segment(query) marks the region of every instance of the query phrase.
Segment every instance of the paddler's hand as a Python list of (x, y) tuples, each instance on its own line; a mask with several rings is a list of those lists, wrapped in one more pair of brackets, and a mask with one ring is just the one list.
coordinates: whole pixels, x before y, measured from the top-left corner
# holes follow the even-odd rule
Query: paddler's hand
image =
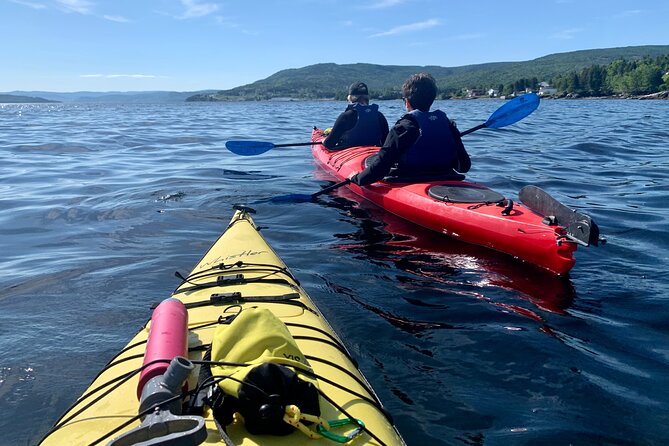
[(358, 180), (358, 173), (351, 173), (353, 174), (349, 175), (348, 180), (352, 183), (359, 185)]

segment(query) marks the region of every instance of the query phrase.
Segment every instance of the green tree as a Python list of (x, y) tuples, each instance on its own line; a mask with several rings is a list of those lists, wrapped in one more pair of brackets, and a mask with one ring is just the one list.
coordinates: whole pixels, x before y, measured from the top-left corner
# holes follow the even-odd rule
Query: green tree
[(626, 89), (625, 93), (636, 94), (647, 94), (659, 91), (659, 88), (663, 81), (661, 69), (655, 64), (640, 64), (638, 67), (623, 77), (623, 85)]
[(514, 93), (514, 85), (515, 84), (511, 83), (505, 86), (503, 90), (503, 94), (508, 96)]
[(569, 93), (581, 93), (582, 91), (580, 80), (578, 74), (575, 72), (570, 73), (572, 74), (567, 75), (566, 82), (566, 86), (565, 90)]

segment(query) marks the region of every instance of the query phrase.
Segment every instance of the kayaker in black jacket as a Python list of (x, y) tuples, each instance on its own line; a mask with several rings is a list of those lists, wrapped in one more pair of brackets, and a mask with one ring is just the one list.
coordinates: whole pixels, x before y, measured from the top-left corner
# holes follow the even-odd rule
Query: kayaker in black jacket
[(381, 146), (389, 133), (389, 128), (386, 118), (378, 109), (378, 105), (369, 103), (368, 86), (362, 82), (355, 82), (349, 88), (349, 93), (347, 97), (349, 104), (344, 112), (339, 115), (330, 132), (323, 142), (324, 146), (330, 150), (339, 150), (350, 147), (363, 145), (376, 146)]
[(461, 140), (459, 132), (453, 122), (441, 110), (429, 111), (437, 93), (437, 87), (434, 79), (429, 73), (418, 73), (410, 77), (403, 85), (402, 90), (407, 112), (392, 128), (379, 152), (363, 171), (350, 177), (351, 181), (361, 186), (370, 184), (385, 178), (393, 170), (392, 175), (399, 181), (404, 177), (408, 180), (420, 178), (447, 178), (457, 176), (456, 171), (462, 173), (469, 171), (471, 164), (470, 158)]

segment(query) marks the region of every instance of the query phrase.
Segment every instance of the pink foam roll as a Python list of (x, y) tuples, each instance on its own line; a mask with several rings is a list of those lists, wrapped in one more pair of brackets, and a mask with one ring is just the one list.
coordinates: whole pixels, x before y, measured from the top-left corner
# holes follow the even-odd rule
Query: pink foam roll
[(177, 356), (188, 357), (188, 315), (185, 305), (177, 299), (169, 298), (160, 303), (153, 311), (143, 364), (145, 365), (157, 360), (165, 360), (146, 367), (141, 373), (137, 390), (137, 394), (139, 399), (145, 384), (154, 377), (164, 374), (171, 360)]

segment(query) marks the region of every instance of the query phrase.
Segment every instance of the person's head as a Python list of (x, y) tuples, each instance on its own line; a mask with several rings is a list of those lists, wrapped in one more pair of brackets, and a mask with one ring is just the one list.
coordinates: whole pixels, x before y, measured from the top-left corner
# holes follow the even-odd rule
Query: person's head
[(347, 98), (349, 102), (354, 103), (359, 103), (365, 105), (369, 104), (369, 97), (368, 88), (366, 84), (362, 82), (354, 82), (349, 88), (349, 93)]
[(412, 109), (416, 109), (427, 112), (430, 108), (436, 97), (438, 91), (435, 80), (429, 73), (417, 73), (408, 78), (402, 86), (402, 90), (403, 98), (408, 101)]

